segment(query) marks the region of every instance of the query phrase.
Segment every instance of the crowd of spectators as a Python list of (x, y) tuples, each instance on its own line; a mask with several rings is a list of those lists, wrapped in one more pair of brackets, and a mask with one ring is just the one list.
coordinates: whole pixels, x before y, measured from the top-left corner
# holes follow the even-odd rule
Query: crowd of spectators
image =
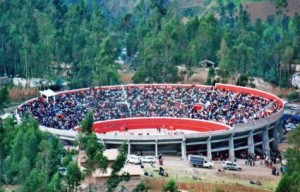
[(28, 102), (18, 108), (18, 113), (21, 117), (27, 114), (36, 118), (41, 125), (61, 129), (71, 129), (79, 125), (84, 118), (89, 109), (94, 109), (94, 121), (101, 121), (124, 118), (135, 117), (168, 117), (189, 118), (207, 120), (218, 122), (232, 126), (239, 123), (243, 123), (257, 119), (264, 118), (278, 111), (279, 107), (275, 101), (270, 100), (257, 96), (220, 89), (213, 87), (199, 87), (195, 86), (185, 87), (181, 86), (163, 87), (149, 85), (142, 87), (122, 87), (122, 86), (111, 88), (92, 88), (84, 90), (56, 95), (55, 99), (51, 99), (47, 102), (41, 97), (36, 100)]

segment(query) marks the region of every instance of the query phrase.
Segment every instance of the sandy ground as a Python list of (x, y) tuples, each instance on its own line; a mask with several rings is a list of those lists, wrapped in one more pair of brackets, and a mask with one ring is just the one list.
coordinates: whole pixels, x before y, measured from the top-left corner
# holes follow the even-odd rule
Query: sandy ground
[(125, 65), (123, 65), (121, 69), (118, 72), (120, 76), (120, 79), (123, 84), (129, 84), (133, 83), (132, 80), (133, 77), (135, 73), (135, 71), (129, 69), (129, 67)]
[(117, 131), (107, 132), (106, 135), (177, 135), (192, 134), (196, 134), (200, 132), (196, 131), (184, 130), (178, 129), (174, 130), (162, 129), (159, 132), (158, 130), (153, 128), (148, 128), (150, 129), (136, 129), (128, 131)]
[(195, 84), (205, 84), (206, 80), (207, 82), (208, 72), (208, 68), (193, 68), (193, 70), (194, 74), (188, 78), (183, 82), (180, 83)]

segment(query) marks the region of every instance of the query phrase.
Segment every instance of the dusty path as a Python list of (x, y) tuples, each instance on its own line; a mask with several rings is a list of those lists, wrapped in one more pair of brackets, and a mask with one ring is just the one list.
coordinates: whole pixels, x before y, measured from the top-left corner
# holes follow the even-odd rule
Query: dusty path
[[(271, 175), (271, 168), (265, 166), (260, 164), (258, 161), (255, 166), (245, 165), (245, 160), (238, 160), (237, 164), (241, 166), (243, 170), (239, 172), (235, 171), (218, 172), (218, 169), (222, 169), (222, 161), (214, 161), (214, 169), (196, 168), (189, 165), (188, 161), (184, 161), (179, 157), (170, 157), (166, 156), (168, 157), (164, 157), (164, 169), (169, 173), (170, 177), (174, 178), (179, 182), (193, 182), (192, 176), (196, 176), (201, 179), (201, 182), (209, 183), (222, 184), (229, 184), (250, 186), (254, 187), (250, 184), (250, 180), (259, 181), (263, 184), (260, 186), (253, 186), (260, 189), (264, 189), (269, 191), (273, 191), (280, 179), (280, 176), (275, 176)], [(145, 170), (155, 173), (159, 166), (156, 163), (155, 168), (151, 168), (151, 166), (146, 164), (145, 166)]]

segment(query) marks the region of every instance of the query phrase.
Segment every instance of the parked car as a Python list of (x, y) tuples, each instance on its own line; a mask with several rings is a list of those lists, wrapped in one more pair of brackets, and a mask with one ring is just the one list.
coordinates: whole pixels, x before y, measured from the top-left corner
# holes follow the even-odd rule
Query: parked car
[(127, 160), (128, 163), (136, 164), (140, 164), (141, 162), (140, 158), (138, 156), (134, 155), (128, 155)]
[(8, 118), (9, 118), (13, 119), (14, 123), (17, 123), (17, 120), (14, 113), (12, 112), (10, 113), (6, 113), (0, 116), (0, 119), (4, 120)]
[(141, 161), (144, 163), (155, 163), (156, 162), (156, 158), (152, 156), (143, 156), (142, 158), (141, 156)]
[(287, 163), (287, 159), (282, 159), (281, 162), (281, 164), (285, 166)]
[(13, 118), (14, 117), (12, 113), (6, 113), (2, 115), (1, 114), (0, 118), (4, 120), (4, 119), (9, 118)]
[(285, 125), (285, 129), (288, 131), (292, 130), (290, 129), (294, 129), (298, 126), (297, 125), (293, 123), (289, 123)]
[(241, 171), (242, 169), (240, 166), (233, 162), (231, 162), (225, 161), (224, 163), (223, 161), (222, 167), (223, 165), (223, 169), (228, 170), (234, 170)]

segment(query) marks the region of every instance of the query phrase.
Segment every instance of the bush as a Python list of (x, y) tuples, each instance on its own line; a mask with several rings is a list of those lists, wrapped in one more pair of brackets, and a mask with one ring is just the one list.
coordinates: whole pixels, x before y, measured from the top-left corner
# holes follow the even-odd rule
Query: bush
[(161, 191), (166, 192), (179, 192), (178, 187), (176, 185), (176, 181), (174, 179), (170, 179), (163, 187), (163, 190)]
[(0, 111), (2, 111), (5, 106), (9, 103), (9, 93), (7, 87), (8, 86), (3, 86), (5, 87), (0, 88)]
[(230, 71), (225, 69), (221, 69), (221, 68), (217, 70), (217, 75), (218, 75), (223, 78), (227, 78), (230, 77)]
[(289, 81), (287, 77), (284, 78), (279, 81), (279, 87), (284, 88), (284, 87), (288, 87), (289, 85)]
[(148, 191), (148, 187), (143, 183), (145, 182), (141, 182), (141, 183), (137, 185), (137, 187), (132, 191), (135, 192), (147, 192)]
[(211, 80), (214, 79), (215, 75), (215, 71), (214, 68), (210, 67), (212, 68), (209, 68), (208, 75), (206, 83), (206, 85), (212, 85), (212, 82), (215, 82)]
[(289, 102), (293, 101), (294, 102), (299, 102), (300, 101), (299, 94), (298, 92), (293, 92), (287, 96)]
[(215, 192), (225, 192), (223, 191), (225, 190), (221, 189), (218, 188), (213, 191)]
[(248, 84), (248, 76), (246, 75), (241, 75), (238, 79), (236, 83), (236, 85), (243, 86), (247, 86)]
[(143, 68), (139, 68), (134, 75), (132, 79), (134, 83), (140, 83), (147, 82), (147, 79), (148, 75), (147, 70), (146, 70)]
[(49, 86), (49, 88), (53, 90), (54, 91), (60, 91), (62, 88), (64, 82), (63, 79), (57, 78), (59, 79), (56, 79), (54, 84)]

